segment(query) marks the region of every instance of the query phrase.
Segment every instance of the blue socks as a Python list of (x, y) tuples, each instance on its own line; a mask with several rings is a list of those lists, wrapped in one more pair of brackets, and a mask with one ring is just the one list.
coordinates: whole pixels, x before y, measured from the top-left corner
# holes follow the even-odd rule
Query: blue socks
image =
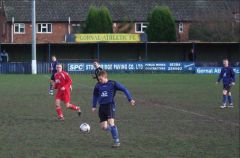
[(223, 95), (223, 104), (225, 105), (227, 101), (227, 95)]
[(111, 131), (111, 127), (108, 125), (106, 129), (104, 130), (108, 132), (109, 131)]
[(232, 104), (232, 96), (228, 96), (228, 100), (229, 104)]
[(233, 102), (232, 96), (230, 95), (226, 96), (228, 95), (223, 95), (223, 104), (226, 105), (228, 99), (229, 104), (231, 105)]
[(49, 90), (53, 90), (53, 86), (50, 82), (49, 89)]
[(108, 132), (109, 130), (111, 132), (113, 140), (114, 140), (114, 143), (119, 143), (120, 141), (119, 140), (119, 136), (117, 127), (115, 125), (113, 126), (108, 125), (106, 129), (104, 130)]
[(118, 131), (116, 126), (115, 125), (110, 127), (111, 129), (112, 138), (114, 139), (114, 143), (119, 143), (119, 136)]

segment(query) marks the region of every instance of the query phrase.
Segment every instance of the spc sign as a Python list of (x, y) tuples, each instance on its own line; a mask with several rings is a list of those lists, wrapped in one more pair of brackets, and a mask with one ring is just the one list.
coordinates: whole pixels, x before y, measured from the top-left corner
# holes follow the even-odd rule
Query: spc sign
[(68, 71), (85, 71), (85, 64), (83, 63), (69, 63), (68, 66)]

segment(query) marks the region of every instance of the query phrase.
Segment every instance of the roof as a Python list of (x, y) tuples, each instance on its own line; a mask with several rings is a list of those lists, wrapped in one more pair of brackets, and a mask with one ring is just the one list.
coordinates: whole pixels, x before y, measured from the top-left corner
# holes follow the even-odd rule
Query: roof
[[(36, 16), (37, 21), (42, 22), (62, 22), (67, 21), (70, 16), (72, 21), (85, 21), (88, 11), (89, 7), (92, 6), (100, 7), (101, 6), (106, 6), (109, 10), (111, 14), (113, 21), (121, 21), (125, 20), (134, 21), (147, 21), (147, 17), (149, 13), (155, 6), (159, 5), (168, 6), (171, 10), (176, 21), (191, 21), (201, 19), (201, 15), (209, 12), (213, 10), (217, 13), (223, 12), (224, 10), (227, 14), (231, 14), (234, 12), (239, 12), (239, 4), (238, 0), (36, 0)], [(31, 0), (4, 0), (4, 9), (7, 21), (11, 21), (13, 16), (16, 22), (31, 22)]]

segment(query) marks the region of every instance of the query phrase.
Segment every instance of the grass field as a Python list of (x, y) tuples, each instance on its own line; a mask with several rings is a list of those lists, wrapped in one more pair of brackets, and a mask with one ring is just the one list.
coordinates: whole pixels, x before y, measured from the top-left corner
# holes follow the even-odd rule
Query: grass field
[[(112, 142), (110, 133), (103, 132), (99, 127), (99, 121), (97, 115), (91, 112), (91, 102), (92, 92), (95, 82), (89, 75), (72, 75), (73, 83), (72, 102), (81, 106), (83, 114), (80, 119), (74, 111), (64, 109), (65, 122), (56, 121), (56, 116), (54, 104), (54, 97), (48, 95), (47, 91), (48, 87), (48, 75), (0, 75), (0, 158), (162, 158), (239, 158), (239, 152), (239, 83), (232, 89), (235, 105), (235, 109), (220, 109), (222, 97), (222, 85), (215, 85), (216, 75), (170, 74), (114, 74), (109, 77), (126, 85), (134, 97), (137, 103), (137, 107), (131, 107), (122, 93), (118, 93), (116, 99), (118, 106), (117, 105), (116, 123), (120, 132), (121, 146), (119, 149), (111, 149)], [(85, 121), (91, 125), (91, 134), (81, 134), (79, 131), (79, 124)]]

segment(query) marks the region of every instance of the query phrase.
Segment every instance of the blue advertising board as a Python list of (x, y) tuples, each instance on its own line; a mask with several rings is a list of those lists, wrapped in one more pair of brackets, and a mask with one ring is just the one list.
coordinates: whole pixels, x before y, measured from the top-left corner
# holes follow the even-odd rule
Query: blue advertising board
[[(196, 67), (196, 73), (199, 74), (219, 74), (221, 71), (221, 67)], [(234, 72), (238, 74), (240, 73), (240, 68), (238, 67), (233, 67)]]
[[(117, 72), (122, 71), (130, 71), (128, 72), (135, 71), (193, 71), (195, 68), (195, 64), (192, 62), (119, 62), (109, 63), (105, 62), (107, 63), (101, 63), (101, 65), (100, 65), (104, 70)], [(68, 72), (89, 72), (94, 70), (92, 63), (68, 63)]]
[[(194, 63), (192, 62), (104, 62), (100, 64), (102, 68), (110, 72), (122, 73), (127, 72), (180, 72), (178, 73), (184, 72), (182, 73), (187, 72), (199, 74), (219, 74), (221, 70), (221, 67), (196, 67)], [(31, 73), (31, 63), (0, 63), (0, 74), (6, 74), (13, 73), (22, 74), (27, 73), (25, 74)], [(92, 73), (94, 70), (92, 63), (88, 62), (77, 62), (79, 63), (64, 62), (64, 66), (65, 70), (72, 74), (77, 73)], [(38, 62), (37, 69), (37, 73), (40, 74), (48, 74), (49, 72), (49, 63), (43, 62)], [(234, 70), (236, 74), (240, 74), (240, 67), (233, 67)]]

